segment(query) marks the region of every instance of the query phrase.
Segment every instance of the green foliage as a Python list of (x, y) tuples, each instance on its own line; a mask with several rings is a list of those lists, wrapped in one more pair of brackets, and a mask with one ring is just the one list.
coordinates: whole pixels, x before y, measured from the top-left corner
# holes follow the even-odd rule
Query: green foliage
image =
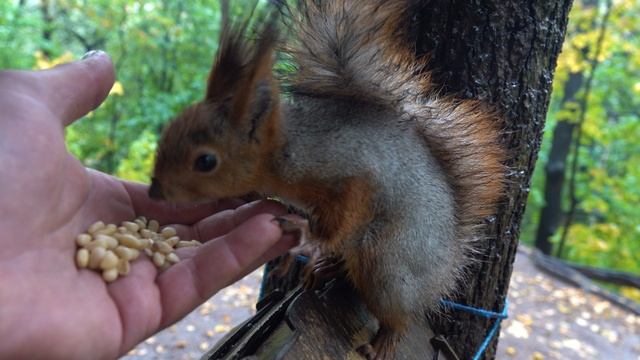
[(123, 158), (116, 170), (115, 175), (121, 178), (147, 183), (150, 181), (150, 175), (153, 164), (156, 147), (158, 139), (157, 135), (147, 130), (130, 145), (128, 155)]
[[(220, 21), (220, 2), (215, 0), (185, 1), (153, 0), (149, 1), (117, 0), (60, 0), (28, 2), (8, 1), (0, 2), (0, 39), (3, 49), (0, 53), (0, 68), (29, 69), (47, 68), (62, 62), (77, 60), (88, 50), (101, 49), (109, 52), (115, 64), (117, 81), (108, 99), (99, 109), (69, 127), (66, 132), (69, 148), (85, 165), (110, 173), (116, 173), (130, 179), (144, 181), (150, 172), (148, 161), (149, 142), (153, 142), (165, 123), (182, 109), (203, 97), (207, 77), (217, 45)], [(233, 1), (231, 10), (238, 15), (247, 9), (248, 1)], [(133, 165), (134, 159), (144, 160), (144, 165)]]
[[(589, 98), (580, 150), (576, 186), (576, 195), (579, 200), (576, 218), (569, 230), (565, 255), (569, 260), (590, 265), (640, 273), (640, 173), (640, 59), (640, 21), (637, 16), (640, 11), (640, 3), (633, 1), (614, 1), (608, 26)], [(562, 103), (564, 87), (570, 73), (582, 72), (586, 77), (591, 70), (589, 60), (593, 58), (599, 23), (605, 10), (602, 2), (581, 0), (574, 2), (566, 39), (557, 67), (551, 104), (546, 126), (546, 132), (532, 184), (532, 190), (523, 227), (522, 240), (527, 243), (533, 242), (541, 208), (543, 204), (544, 169), (551, 145), (551, 134), (557, 121), (577, 122), (578, 106), (576, 102)], [(565, 185), (563, 204), (568, 204), (567, 189)], [(553, 240), (557, 242), (561, 234), (556, 234)], [(581, 99), (584, 94), (579, 92), (576, 99)]]

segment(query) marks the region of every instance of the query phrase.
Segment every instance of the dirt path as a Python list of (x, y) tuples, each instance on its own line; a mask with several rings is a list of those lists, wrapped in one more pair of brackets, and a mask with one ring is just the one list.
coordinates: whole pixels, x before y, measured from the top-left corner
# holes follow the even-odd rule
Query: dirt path
[[(503, 322), (498, 350), (497, 359), (534, 360), (553, 359), (640, 360), (640, 318), (617, 308), (609, 302), (585, 293), (539, 271), (528, 258), (527, 249), (523, 248), (518, 253), (512, 278), (509, 296), (510, 305), (509, 318)], [(175, 325), (140, 344), (120, 360), (149, 359), (170, 360), (177, 359), (199, 359), (202, 353), (211, 347), (232, 327), (253, 314), (262, 272), (256, 271), (232, 286), (219, 293)]]
[(528, 257), (529, 250), (522, 247), (517, 256), (509, 290), (510, 318), (504, 321), (498, 349), (498, 359), (577, 359), (640, 360), (640, 318), (613, 305), (609, 302), (568, 285), (539, 271)]

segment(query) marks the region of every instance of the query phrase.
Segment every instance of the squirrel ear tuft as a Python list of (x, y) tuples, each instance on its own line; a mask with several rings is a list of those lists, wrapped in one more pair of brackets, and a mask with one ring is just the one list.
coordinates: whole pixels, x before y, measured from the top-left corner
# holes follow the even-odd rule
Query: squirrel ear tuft
[(232, 25), (229, 20), (228, 7), (223, 5), (222, 26), (218, 55), (209, 76), (205, 101), (210, 102), (224, 102), (229, 105), (231, 118), (238, 121), (248, 120), (255, 117), (261, 109), (266, 111), (269, 107), (262, 105), (271, 103), (272, 94), (276, 94), (272, 72), (274, 52), (278, 36), (276, 25), (277, 13), (272, 11), (259, 15), (254, 21), (253, 30), (258, 37), (258, 41), (250, 41), (245, 34), (249, 19)]

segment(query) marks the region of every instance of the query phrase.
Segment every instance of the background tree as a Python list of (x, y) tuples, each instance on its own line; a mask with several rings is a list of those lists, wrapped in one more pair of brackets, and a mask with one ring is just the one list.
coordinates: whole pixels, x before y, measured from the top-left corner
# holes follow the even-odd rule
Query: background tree
[[(522, 239), (525, 243), (532, 243), (535, 237), (536, 246), (548, 254), (553, 252), (569, 261), (594, 267), (613, 269), (640, 274), (640, 214), (636, 204), (640, 201), (639, 190), (638, 163), (640, 127), (639, 117), (640, 95), (640, 23), (635, 15), (640, 11), (640, 3), (633, 1), (575, 0), (566, 39), (554, 82), (554, 90), (546, 128), (548, 132), (541, 149), (541, 158), (546, 167), (539, 166), (535, 174)], [(614, 287), (625, 295), (640, 301), (640, 292), (636, 287)], [(569, 216), (573, 202), (574, 216)], [(565, 173), (565, 162), (571, 171)], [(574, 130), (580, 127), (580, 137)], [(565, 177), (574, 180), (562, 182)]]

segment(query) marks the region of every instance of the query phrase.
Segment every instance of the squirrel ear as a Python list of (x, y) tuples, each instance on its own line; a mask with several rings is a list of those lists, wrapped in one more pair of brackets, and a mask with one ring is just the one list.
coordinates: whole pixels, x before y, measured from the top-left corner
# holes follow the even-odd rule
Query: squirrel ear
[(268, 115), (277, 96), (277, 92), (272, 72), (275, 40), (275, 29), (267, 28), (262, 32), (262, 36), (257, 45), (251, 61), (247, 66), (245, 76), (243, 76), (233, 94), (231, 117), (236, 121), (245, 122), (249, 122), (252, 129), (260, 125), (261, 121)]
[[(224, 20), (218, 55), (209, 78), (205, 101), (223, 103), (229, 107), (229, 117), (232, 122), (244, 122), (254, 130), (270, 111), (273, 103), (278, 94), (272, 72), (276, 42), (278, 38), (275, 11), (256, 19), (255, 33), (260, 37), (256, 42), (250, 42), (245, 35), (247, 22), (240, 24), (230, 25), (228, 20)], [(229, 15), (222, 15), (224, 19)]]

